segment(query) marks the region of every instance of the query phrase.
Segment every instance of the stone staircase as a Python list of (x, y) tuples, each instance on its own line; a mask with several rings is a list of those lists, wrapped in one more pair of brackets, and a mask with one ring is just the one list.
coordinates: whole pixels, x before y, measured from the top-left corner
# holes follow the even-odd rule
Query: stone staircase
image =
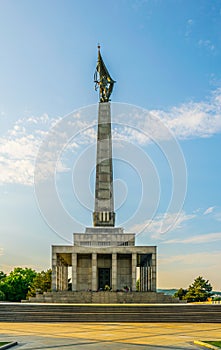
[(158, 303), (179, 303), (179, 300), (169, 295), (166, 295), (162, 293), (150, 292), (79, 292), (63, 291), (61, 292), (47, 292), (43, 294), (39, 294), (35, 297), (31, 297), (28, 301), (24, 301), (22, 302), (43, 303), (63, 303), (86, 304), (90, 303), (95, 304), (135, 304)]
[(73, 305), (67, 304), (52, 304), (8, 303), (0, 303), (0, 322), (52, 322), (56, 323), (63, 322), (144, 322), (169, 322), (214, 323), (221, 323), (221, 305), (179, 304), (169, 304), (159, 305), (161, 304), (143, 305), (124, 304), (118, 305), (98, 305), (94, 304), (82, 305), (77, 304)]

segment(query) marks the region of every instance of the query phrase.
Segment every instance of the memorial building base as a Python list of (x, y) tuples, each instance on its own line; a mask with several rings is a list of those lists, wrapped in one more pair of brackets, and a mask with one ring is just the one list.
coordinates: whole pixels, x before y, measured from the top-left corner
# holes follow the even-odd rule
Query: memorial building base
[(73, 239), (73, 245), (65, 246), (52, 246), (52, 292), (37, 295), (35, 298), (30, 298), (30, 302), (69, 303), (115, 304), (130, 303), (166, 303), (177, 302), (177, 300), (167, 295), (156, 292), (156, 246), (135, 246), (135, 233), (124, 233), (123, 228), (109, 227), (92, 227), (86, 229), (85, 233), (75, 233)]
[(63, 291), (61, 292), (47, 292), (43, 294), (39, 294), (35, 297), (29, 298), (29, 302), (40, 303), (59, 303), (82, 304), (152, 304), (157, 303), (161, 304), (172, 303), (176, 303), (181, 302), (176, 298), (162, 293), (152, 292), (109, 292), (105, 291), (99, 292), (81, 292)]
[[(95, 227), (86, 229), (85, 233), (80, 233), (74, 234), (74, 244), (69, 246), (52, 246), (52, 291), (67, 291), (70, 289), (74, 292), (83, 292), (88, 291), (95, 292), (108, 291), (117, 292), (121, 291), (132, 292), (156, 292), (156, 246), (135, 246), (135, 234), (131, 233), (124, 233), (122, 228), (112, 228)], [(71, 286), (69, 282), (71, 279)]]

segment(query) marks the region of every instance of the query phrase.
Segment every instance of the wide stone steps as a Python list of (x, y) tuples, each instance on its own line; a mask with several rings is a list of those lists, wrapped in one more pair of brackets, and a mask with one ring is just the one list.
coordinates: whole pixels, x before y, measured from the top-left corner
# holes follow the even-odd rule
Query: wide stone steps
[(182, 322), (205, 323), (221, 323), (221, 305), (206, 305), (184, 304), (171, 305), (167, 304), (161, 305), (84, 305), (36, 304), (25, 304), (3, 303), (0, 306), (0, 322), (103, 322)]

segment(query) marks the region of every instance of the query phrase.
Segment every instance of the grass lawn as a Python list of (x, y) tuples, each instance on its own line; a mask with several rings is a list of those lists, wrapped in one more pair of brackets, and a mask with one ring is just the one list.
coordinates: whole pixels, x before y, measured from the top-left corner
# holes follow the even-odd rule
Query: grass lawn
[(204, 342), (218, 347), (221, 348), (221, 341), (204, 341)]
[(6, 342), (0, 342), (0, 346), (2, 346), (10, 343)]

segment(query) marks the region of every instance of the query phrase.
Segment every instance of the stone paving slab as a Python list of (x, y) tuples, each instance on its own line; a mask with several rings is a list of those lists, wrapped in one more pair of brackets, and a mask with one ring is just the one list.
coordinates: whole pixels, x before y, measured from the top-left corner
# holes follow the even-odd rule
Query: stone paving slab
[(59, 324), (31, 323), (0, 323), (0, 339), (3, 341), (17, 341), (18, 345), (14, 349), (28, 350), (35, 349), (45, 349), (43, 350), (60, 349), (105, 350), (121, 350), (149, 349), (158, 350), (165, 350), (169, 349), (176, 350), (191, 350), (202, 349), (201, 346), (194, 344), (194, 340), (218, 340), (221, 336), (221, 324), (186, 324), (166, 323), (162, 324), (154, 323), (107, 323), (103, 324), (99, 323), (63, 323)]
[(10, 348), (18, 344), (16, 343), (18, 342), (13, 342), (15, 341), (8, 343), (4, 345), (0, 346), (0, 350), (5, 350)]
[(213, 345), (205, 343), (205, 342), (195, 340), (194, 343), (194, 344), (204, 346), (202, 347), (214, 350), (220, 350), (220, 346), (219, 348)]

